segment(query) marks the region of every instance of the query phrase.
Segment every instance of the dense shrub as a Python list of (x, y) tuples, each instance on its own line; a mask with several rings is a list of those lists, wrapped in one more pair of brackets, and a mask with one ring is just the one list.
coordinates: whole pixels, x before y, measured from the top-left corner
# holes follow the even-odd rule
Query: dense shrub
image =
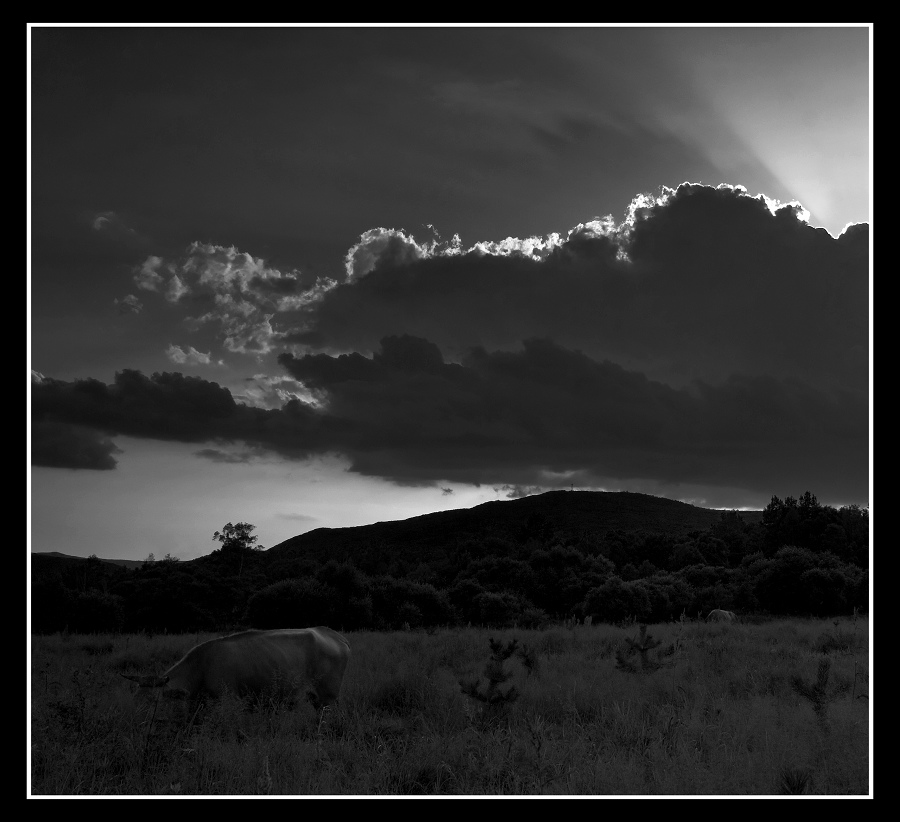
[(90, 590), (76, 595), (71, 604), (70, 619), (69, 624), (70, 630), (82, 633), (104, 633), (117, 632), (122, 628), (124, 619), (123, 602), (122, 597), (96, 590)]
[(332, 604), (335, 598), (334, 590), (315, 579), (302, 578), (283, 580), (268, 586), (252, 596), (248, 601), (246, 615), (251, 627), (258, 628), (298, 627), (331, 624), (333, 620)]
[[(393, 629), (402, 628), (407, 622), (412, 626), (410, 616), (420, 619), (420, 625), (427, 626), (443, 624), (450, 621), (453, 611), (447, 594), (439, 591), (430, 584), (413, 582), (388, 576), (382, 576), (374, 579), (371, 584), (371, 593), (374, 627), (381, 629)], [(408, 606), (415, 606), (420, 617)]]
[(593, 620), (613, 623), (632, 618), (639, 621), (649, 620), (652, 610), (651, 600), (646, 588), (642, 582), (627, 582), (618, 577), (614, 576), (598, 587), (591, 589), (587, 594), (582, 607), (585, 616), (591, 616)]

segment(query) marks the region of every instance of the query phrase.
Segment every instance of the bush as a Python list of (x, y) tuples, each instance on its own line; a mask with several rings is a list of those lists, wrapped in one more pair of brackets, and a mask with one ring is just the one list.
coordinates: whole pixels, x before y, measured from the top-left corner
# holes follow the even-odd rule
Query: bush
[[(422, 626), (440, 625), (450, 621), (452, 610), (448, 596), (427, 583), (417, 583), (404, 579), (396, 579), (390, 576), (380, 576), (371, 582), (371, 599), (376, 629), (400, 629), (407, 623), (413, 624), (410, 618), (419, 619)], [(415, 606), (420, 616), (408, 606)]]
[(583, 612), (597, 620), (609, 623), (615, 623), (632, 617), (637, 620), (644, 621), (648, 619), (652, 611), (650, 598), (642, 581), (626, 582), (618, 577), (612, 577), (602, 585), (589, 591), (583, 605)]
[(253, 628), (278, 628), (330, 624), (333, 617), (331, 604), (334, 600), (334, 592), (330, 587), (314, 579), (304, 578), (283, 580), (272, 584), (250, 597), (247, 606), (247, 619)]
[(121, 597), (96, 590), (90, 590), (78, 594), (74, 599), (70, 615), (70, 630), (81, 633), (106, 633), (119, 631), (123, 624), (123, 602)]
[(476, 599), (480, 623), (493, 627), (505, 627), (512, 624), (520, 610), (520, 606), (516, 597), (507, 590), (499, 593), (485, 592), (478, 595)]

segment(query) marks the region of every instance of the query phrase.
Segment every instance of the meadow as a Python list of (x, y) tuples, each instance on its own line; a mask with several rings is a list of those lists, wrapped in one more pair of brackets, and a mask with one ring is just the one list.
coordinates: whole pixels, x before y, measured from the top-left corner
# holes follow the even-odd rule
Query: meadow
[(232, 795), (341, 796), (408, 795), (560, 796), (869, 795), (869, 646), (867, 618), (836, 620), (781, 619), (755, 624), (676, 623), (651, 625), (643, 637), (638, 626), (554, 626), (539, 630), (470, 628), (415, 632), (347, 632), (352, 651), (339, 706), (320, 717), (310, 705), (242, 704), (235, 698), (221, 699), (184, 722), (167, 719), (159, 701), (139, 699), (122, 673), (160, 673), (209, 635), (35, 635), (31, 637), (30, 795)]

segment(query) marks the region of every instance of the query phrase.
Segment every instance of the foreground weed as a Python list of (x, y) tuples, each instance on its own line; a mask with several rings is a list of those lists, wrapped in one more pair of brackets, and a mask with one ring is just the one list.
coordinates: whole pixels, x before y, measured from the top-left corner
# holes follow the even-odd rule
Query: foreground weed
[(570, 776), (572, 771), (569, 761), (572, 749), (568, 749), (561, 759), (555, 756), (555, 751), (549, 749), (553, 741), (553, 732), (548, 722), (539, 716), (531, 717), (525, 714), (524, 723), (527, 734), (526, 738), (533, 752), (533, 759), (531, 763), (531, 777), (528, 793), (543, 794), (546, 788)]
[(482, 719), (493, 720), (502, 715), (505, 709), (519, 698), (519, 693), (514, 685), (503, 691), (500, 686), (513, 675), (505, 669), (504, 664), (518, 649), (518, 641), (514, 639), (505, 645), (502, 641), (489, 638), (491, 656), (483, 672), (487, 682), (483, 688), (478, 678), (469, 682), (459, 681), (461, 693), (483, 704)]
[(868, 684), (868, 675), (859, 662), (855, 661), (854, 664), (854, 677), (852, 689), (852, 699), (868, 699), (868, 695), (865, 693), (856, 694), (856, 689), (857, 681), (859, 681), (864, 685)]
[[(205, 637), (32, 637), (31, 786), (36, 795), (208, 795), (525, 794), (810, 795), (865, 794), (869, 789), (867, 707), (849, 693), (834, 704), (835, 682), (847, 681), (857, 697), (866, 692), (867, 661), (830, 654), (829, 677), (817, 681), (815, 665), (800, 669), (817, 637), (838, 627), (826, 622), (787, 621), (719, 634), (704, 625), (655, 626), (642, 640), (636, 625), (629, 633), (636, 646), (626, 655), (622, 631), (609, 625), (573, 630), (450, 631), (436, 635), (359, 633), (340, 708), (317, 715), (305, 702), (291, 710), (276, 699), (263, 699), (249, 709), (236, 699), (213, 701), (197, 714), (167, 722), (171, 705), (140, 700), (123, 685), (118, 673), (161, 669)], [(798, 705), (803, 699), (791, 689), (791, 675), (800, 673), (802, 684), (827, 710), (827, 735)], [(641, 646), (650, 662), (666, 662), (666, 671), (648, 675), (610, 675), (619, 643), (626, 662), (643, 671)], [(532, 649), (541, 666), (538, 676), (527, 674)], [(489, 671), (485, 678), (485, 644), (491, 635)], [(676, 643), (673, 656), (661, 654), (668, 642)], [(853, 654), (866, 648), (860, 633)]]
[(72, 679), (76, 686), (76, 690), (73, 696), (55, 699), (48, 702), (48, 706), (51, 715), (62, 730), (73, 732), (77, 738), (81, 737), (85, 724), (85, 698), (80, 688), (80, 684), (78, 680), (78, 671), (74, 671)]
[(781, 769), (780, 789), (780, 793), (785, 794), (794, 795), (803, 794), (809, 785), (811, 780), (811, 774), (808, 770), (788, 767)]
[(813, 644), (813, 649), (823, 654), (834, 653), (848, 653), (854, 651), (855, 641), (855, 636), (852, 632), (834, 630), (823, 633)]
[(625, 637), (625, 647), (621, 646), (616, 650), (617, 667), (621, 670), (631, 673), (651, 673), (663, 667), (666, 663), (663, 659), (675, 654), (675, 645), (673, 644), (657, 652), (656, 658), (651, 658), (649, 652), (662, 644), (661, 640), (655, 639), (647, 632), (647, 624), (641, 624), (638, 637), (634, 638)]
[(538, 671), (538, 659), (536, 649), (524, 644), (518, 649), (517, 654), (529, 676)]
[(798, 675), (792, 676), (791, 683), (793, 690), (811, 702), (815, 714), (823, 729), (827, 731), (827, 714), (828, 706), (851, 688), (850, 683), (840, 683), (829, 688), (828, 684), (831, 662), (829, 658), (825, 657), (819, 662), (816, 681), (808, 684)]

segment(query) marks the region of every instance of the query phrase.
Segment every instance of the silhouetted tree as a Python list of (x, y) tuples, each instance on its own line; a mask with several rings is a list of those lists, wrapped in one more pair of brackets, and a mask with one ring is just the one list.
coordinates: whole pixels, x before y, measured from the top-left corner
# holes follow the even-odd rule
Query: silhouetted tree
[(255, 544), (258, 538), (250, 533), (256, 528), (252, 524), (241, 522), (234, 524), (228, 522), (221, 531), (215, 531), (212, 539), (222, 543), (222, 547), (219, 552), (229, 565), (237, 568), (238, 575), (242, 575), (245, 558), (254, 552), (264, 550), (264, 546)]
[(846, 557), (847, 561), (852, 562), (859, 567), (865, 569), (869, 568), (869, 518), (868, 509), (854, 505), (839, 508), (838, 515), (838, 522), (844, 530), (849, 544)]
[(727, 551), (728, 564), (733, 567), (737, 566), (743, 557), (748, 553), (750, 545), (749, 531), (739, 512), (735, 510), (722, 512), (718, 523), (714, 524), (710, 530), (711, 535), (725, 543)]

